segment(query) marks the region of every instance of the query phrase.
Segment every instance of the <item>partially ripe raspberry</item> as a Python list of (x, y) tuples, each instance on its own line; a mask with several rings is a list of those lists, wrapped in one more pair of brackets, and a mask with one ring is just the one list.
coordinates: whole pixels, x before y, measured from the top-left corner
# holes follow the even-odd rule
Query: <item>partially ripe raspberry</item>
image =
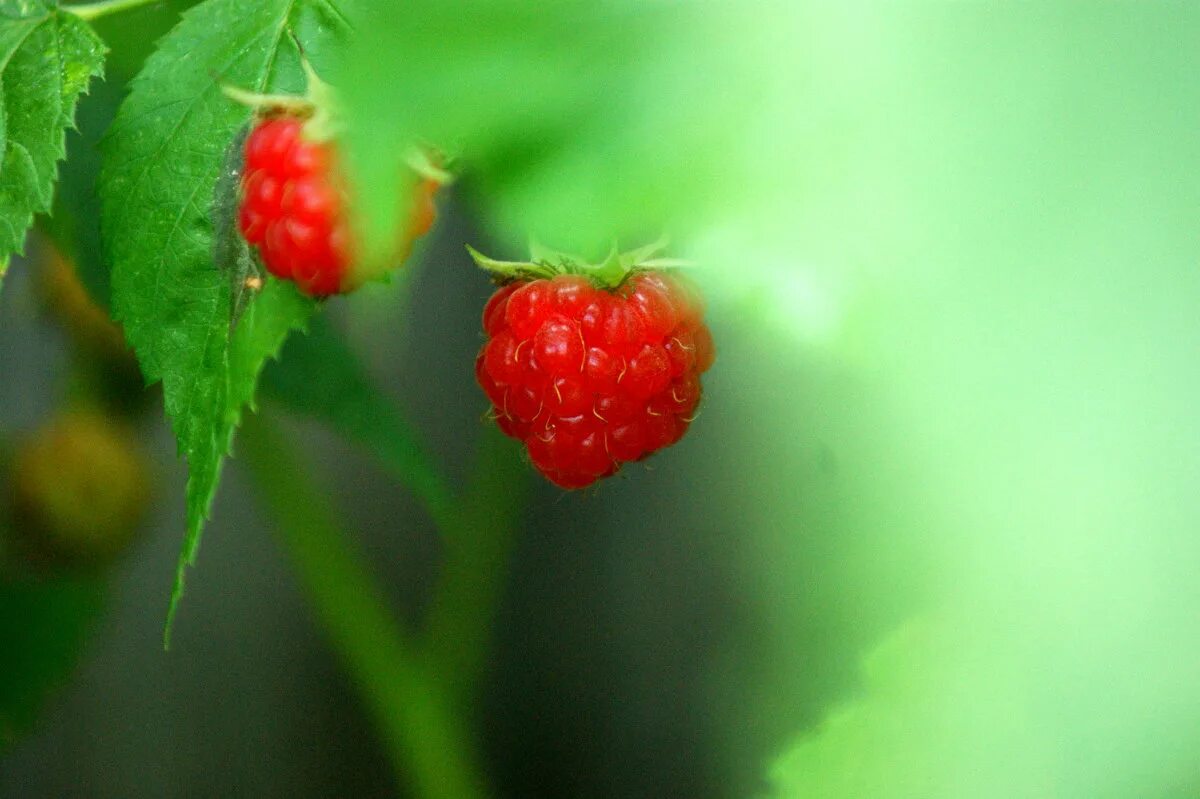
[[(305, 294), (319, 298), (356, 289), (368, 277), (356, 269), (354, 248), (346, 214), (346, 200), (333, 143), (306, 136), (306, 120), (298, 115), (279, 114), (259, 120), (246, 140), (238, 221), (239, 230), (248, 243), (256, 247), (268, 271), (280, 278), (294, 281)], [(415, 181), (413, 205), (399, 261), (406, 257), (413, 241), (430, 230), (437, 214), (432, 198), (439, 184), (429, 177)]]
[(492, 404), (492, 413), (503, 433), (523, 441), (536, 468), (555, 484), (568, 489), (582, 488), (613, 474), (626, 462), (640, 460), (678, 441), (686, 432), (701, 399), (700, 375), (713, 364), (712, 338), (703, 321), (703, 307), (694, 288), (671, 272), (635, 270), (613, 290), (577, 273), (515, 280), (500, 287), (485, 306), (482, 325), (488, 338), (476, 361), (476, 378)]

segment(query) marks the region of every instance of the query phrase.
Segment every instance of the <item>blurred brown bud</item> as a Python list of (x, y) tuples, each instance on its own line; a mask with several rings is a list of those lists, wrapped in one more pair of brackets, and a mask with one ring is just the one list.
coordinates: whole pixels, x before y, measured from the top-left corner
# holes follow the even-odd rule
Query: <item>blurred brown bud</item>
[(19, 444), (11, 464), (13, 511), (23, 542), (35, 560), (90, 562), (107, 559), (123, 551), (134, 537), (147, 509), (149, 497), (148, 469), (132, 434), (121, 422), (89, 410), (72, 410), (59, 415)]

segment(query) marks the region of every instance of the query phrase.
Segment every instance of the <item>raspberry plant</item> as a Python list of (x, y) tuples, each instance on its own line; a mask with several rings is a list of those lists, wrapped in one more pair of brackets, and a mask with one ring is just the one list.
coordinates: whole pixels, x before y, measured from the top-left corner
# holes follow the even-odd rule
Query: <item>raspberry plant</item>
[[(436, 220), (435, 192), (448, 180), (437, 145), (453, 147), (486, 183), (494, 180), (495, 154), (469, 135), (412, 125), (428, 112), (414, 103), (414, 116), (388, 128), (386, 113), (359, 115), (362, 84), (347, 86), (346, 106), (323, 79), (340, 65), (353, 75), (359, 35), (388, 4), (345, 0), (205, 0), (186, 11), (139, 69), (99, 145), (99, 176), (94, 186), (70, 185), (55, 207), (98, 214), (99, 236), (58, 213), (41, 227), (65, 252), (77, 257), (84, 284), (67, 283), (68, 314), (91, 320), (108, 310), (123, 330), (104, 330), (105, 338), (132, 349), (146, 383), (161, 386), (164, 407), (188, 470), (184, 540), (167, 614), (165, 638), (168, 643), (188, 569), (195, 561), (222, 470), (265, 369), (287, 348), (287, 366), (270, 369), (263, 393), (279, 403), (323, 420), (373, 451), (384, 467), (409, 486), (446, 536), (447, 560), (420, 637), (397, 630), (366, 567), (344, 543), (338, 519), (313, 497), (320, 493), (285, 439), (265, 421), (251, 417), (243, 444), (247, 464), (258, 477), (262, 499), (275, 511), (297, 568), (377, 716), (396, 765), (420, 796), (474, 797), (487, 789), (460, 727), (486, 652), (488, 623), (522, 491), (523, 468), (497, 435), (484, 434), (477, 467), (463, 489), (453, 488), (321, 315), (323, 302), (391, 274)], [(91, 25), (143, 6), (151, 0), (109, 0), (65, 6), (50, 0), (0, 0), (4, 165), (0, 179), (0, 264), (17, 251), (34, 217), (52, 209), (54, 177), (78, 98), (103, 70), (105, 47)], [(655, 269), (646, 252), (628, 282), (589, 287), (590, 296), (641, 328), (638, 340), (595, 339), (595, 357), (628, 362), (596, 399), (611, 416), (614, 433), (584, 439), (617, 448), (605, 469), (582, 469), (561, 450), (552, 460), (533, 444), (534, 465), (565, 487), (577, 487), (682, 437), (700, 399), (699, 375), (711, 362), (711, 348), (694, 290)], [(616, 408), (619, 393), (639, 407), (636, 421)], [(569, 408), (560, 403), (555, 430), (564, 442)], [(593, 222), (581, 211), (576, 240), (588, 237)], [(373, 163), (363, 159), (382, 141), (387, 148)], [(551, 28), (560, 29), (565, 18), (551, 14)], [(74, 332), (98, 327), (68, 322)], [(102, 258), (88, 244), (102, 240)]]
[[(503, 735), (566, 772), (566, 795), (637, 783), (641, 768), (674, 752), (656, 713), (694, 693), (705, 703), (689, 737), (717, 740), (693, 778), (708, 785), (729, 754), (749, 775), (721, 796), (1197, 796), (1197, 580), (1197, 313), (1195, 4), (1042, 2), (888, 3), (500, 0), (0, 0), (0, 273), (34, 222), (78, 269), (82, 285), (60, 294), (62, 379), (51, 397), (33, 397), (6, 358), (0, 388), (39, 407), (84, 400), (108, 416), (138, 413), (138, 403), (111, 403), (89, 375), (123, 340), (95, 318), (118, 316), (156, 402), (160, 395), (190, 473), (179, 580), (196, 551), (226, 456), (237, 453), (409, 796), (472, 799), (489, 793), (471, 730), (506, 558), (518, 527), (536, 527), (524, 546), (556, 557), (521, 573), (560, 581), (559, 595), (516, 584), (555, 620), (601, 611), (560, 637), (509, 613), (505, 629), (560, 655), (561, 718), (617, 732), (589, 761), (611, 769), (590, 785), (543, 707), (510, 707)], [(487, 289), (459, 245), (515, 259), (531, 237), (577, 252), (570, 273), (617, 242), (642, 242), (669, 231), (707, 297), (722, 356), (704, 378), (703, 416), (676, 446), (571, 495), (531, 479), (531, 463), (571, 486), (606, 473), (592, 428), (560, 450), (559, 432), (582, 402), (554, 361), (579, 316), (545, 317), (518, 354), (495, 317), (522, 288), (501, 288), (484, 331), (439, 328), (442, 304), (482, 309)], [(336, 156), (353, 269), (394, 278), (394, 294), (366, 286), (336, 297), (304, 258), (284, 258), (273, 275), (253, 224), (237, 229), (248, 189), (243, 144), (255, 127), (308, 94), (304, 60), (337, 91)], [(273, 415), (281, 409), (318, 420), (372, 455), (440, 531), (439, 559), (420, 618), (398, 624), (375, 574), (394, 574), (356, 554), (346, 515)], [(103, 607), (111, 570), (0, 584), (0, 749), (22, 732)], [(441, 414), (439, 388), (454, 384), (477, 406), (452, 421), (479, 449), (434, 453), (369, 371), (395, 368), (372, 336), (415, 318), (436, 345), (437, 376), (404, 373), (415, 409)], [(440, 256), (412, 286), (399, 263), (412, 217), (414, 153), (440, 153), (460, 181), (438, 195)], [(499, 422), (532, 444), (527, 452), (475, 415), (486, 403), (472, 382), (470, 358), (490, 336), (500, 361), (481, 370)], [(20, 325), (41, 245), (11, 266), (0, 321)], [(661, 686), (644, 680), (647, 665), (737, 627)], [(7, 454), (21, 438), (0, 425), (0, 506), (18, 483)], [(538, 655), (513, 646), (508, 667), (536, 685)], [(507, 280), (575, 289), (578, 276), (532, 272)], [(678, 611), (702, 594), (741, 623)], [(284, 98), (275, 114), (235, 101), (229, 93)], [(456, 297), (435, 293), (451, 271), (469, 281)], [(559, 404), (553, 418), (535, 413), (526, 389)], [(595, 609), (582, 605), (588, 576), (604, 586)], [(533, 347), (545, 345), (535, 370), (511, 370)], [(186, 605), (177, 628), (195, 634), (199, 610)], [(701, 791), (660, 789), (628, 795), (693, 796)], [(594, 696), (599, 713), (579, 713), (578, 694)], [(177, 659), (196, 655), (192, 642), (177, 638)]]

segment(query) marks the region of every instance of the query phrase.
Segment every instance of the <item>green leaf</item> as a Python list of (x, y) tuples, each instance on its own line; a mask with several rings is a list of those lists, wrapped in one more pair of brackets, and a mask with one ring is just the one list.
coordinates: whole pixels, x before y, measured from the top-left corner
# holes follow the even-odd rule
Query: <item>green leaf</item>
[(166, 410), (190, 470), (187, 493), (187, 531), (173, 593), (167, 630), (182, 592), (185, 567), (194, 561), (202, 532), (242, 408), (252, 401), (262, 363), (276, 354), (290, 331), (304, 326), (314, 307), (290, 285), (270, 280), (234, 326), (229, 274), (215, 264), (214, 193), (232, 141), (249, 120), (250, 111), (223, 96), (221, 86), (232, 85), (259, 92), (302, 93), (306, 85), (297, 40), (318, 70), (348, 30), (343, 15), (331, 0), (270, 0), (248, 4), (235, 0), (210, 0), (185, 13), (138, 76), (104, 144), (105, 165), (101, 175), (102, 225), (112, 274), (113, 306), (149, 382), (162, 381)]
[(25, 235), (36, 214), (50, 210), (57, 164), (65, 156), (65, 131), (74, 126), (75, 105), (93, 76), (102, 75), (105, 47), (87, 24), (44, 0), (0, 0), (0, 151), (4, 160), (0, 164), (0, 280), (5, 273), (10, 255), (22, 251)]
[(83, 641), (103, 608), (105, 589), (103, 580), (91, 576), (38, 581), (19, 579), (0, 579), (0, 673), (5, 676), (0, 682), (0, 752), (31, 724), (48, 693), (65, 680), (77, 661)]
[[(809, 54), (811, 67), (775, 75), (808, 75), (792, 102), (810, 121), (762, 142), (777, 153), (778, 185), (750, 175), (747, 184), (762, 191), (761, 214), (731, 221), (713, 237), (731, 239), (721, 274), (729, 295), (753, 276), (758, 299), (733, 309), (716, 296), (710, 320), (722, 355), (706, 387), (704, 417), (687, 438), (698, 519), (736, 532), (736, 551), (751, 554), (740, 576), (748, 628), (768, 640), (744, 679), (713, 671), (763, 697), (750, 712), (739, 702), (724, 733), (742, 763), (749, 761), (745, 734), (771, 724), (809, 732), (782, 775), (781, 797), (1196, 797), (1200, 688), (1187, 664), (1200, 662), (1197, 520), (1200, 516), (1196, 351), (1200, 338), (1195, 220), (1200, 184), (1177, 178), (1200, 164), (1192, 135), (1200, 85), (1171, 78), (1195, 69), (1200, 8), (1128, 3), (1118, 8), (1062, 2), (984, 4), (891, 4), (867, 26), (859, 4), (819, 4), (793, 53)], [(816, 726), (829, 704), (850, 690), (847, 642), (862, 648), (894, 614), (925, 608), (955, 616), (890, 642), (869, 664), (859, 696)], [(789, 714), (779, 697), (807, 696), (803, 714)], [(792, 200), (770, 189), (792, 185)]]
[(741, 35), (749, 17), (776, 17), (776, 4), (756, 14), (733, 3), (652, 3), (618, 0), (587, 4), (567, 1), (471, 0), (461, 3), (404, 4), (388, 0), (367, 0), (359, 38), (339, 85), (349, 121), (350, 162), (362, 197), (368, 241), (384, 253), (403, 200), (395, 190), (404, 163), (395, 141), (426, 141), (455, 153), (467, 179), (462, 183), (487, 220), (515, 246), (531, 235), (590, 257), (602, 256), (611, 241), (650, 241), (666, 228), (681, 235), (696, 228), (736, 187), (737, 162), (754, 146), (744, 141), (754, 99), (728, 61), (755, 59), (758, 49)]
[(97, 184), (101, 167), (99, 144), (103, 135), (112, 124), (120, 104), (128, 93), (128, 80), (140, 70), (154, 43), (165, 35), (178, 20), (181, 11), (194, 4), (193, 0), (160, 0), (154, 4), (123, 13), (99, 17), (93, 27), (110, 49), (106, 62), (104, 80), (93, 84), (87, 95), (81, 98), (76, 110), (77, 131), (67, 134), (67, 157), (61, 165), (52, 211), (36, 220), (40, 231), (50, 237), (59, 250), (74, 261), (79, 277), (96, 303), (107, 310), (111, 306), (110, 271), (104, 257), (100, 229), (100, 199), (97, 194)]
[(51, 214), (38, 217), (37, 226), (74, 265), (81, 281), (95, 302), (106, 309), (110, 306), (110, 272), (104, 258), (100, 232), (100, 201), (96, 193), (96, 185), (101, 165), (98, 146), (103, 132), (108, 129), (125, 94), (124, 82), (114, 79), (110, 63), (107, 78), (93, 87), (87, 96), (80, 100), (76, 113), (78, 129), (67, 136), (67, 158), (62, 164)]

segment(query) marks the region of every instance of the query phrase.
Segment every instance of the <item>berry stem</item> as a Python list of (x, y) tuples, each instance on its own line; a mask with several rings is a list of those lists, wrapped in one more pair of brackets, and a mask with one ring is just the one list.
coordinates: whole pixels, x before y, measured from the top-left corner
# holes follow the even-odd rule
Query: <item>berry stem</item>
[(457, 523), (453, 528), (443, 529), (445, 550), (442, 573), (429, 613), (424, 640), (432, 660), (439, 665), (440, 673), (449, 693), (458, 698), (462, 706), (469, 707), (474, 689), (485, 663), (494, 611), (507, 571), (508, 556), (516, 536), (519, 511), (523, 506), (526, 482), (522, 465), (513, 456), (508, 442), (495, 428), (488, 428), (483, 437), (471, 479), (458, 507)]
[(160, 2), (162, 0), (100, 0), (96, 2), (69, 6), (62, 6), (61, 9), (75, 15), (86, 21), (91, 21), (110, 14), (117, 13)]
[[(355, 356), (319, 317), (306, 336), (292, 339), (285, 361), (292, 368), (267, 370), (262, 388), (266, 396), (329, 424), (345, 438), (370, 450), (388, 474), (412, 493), (438, 528), (444, 550), (441, 569), (420, 639), (414, 642), (433, 665), (447, 695), (459, 699), (461, 709), (469, 702), (487, 652), (491, 624), (500, 587), (506, 577), (508, 554), (519, 527), (517, 517), (526, 486), (525, 471), (505, 438), (486, 426), (464, 489), (458, 489), (442, 473), (403, 414), (353, 368), (333, 370), (332, 364), (354, 364)], [(295, 382), (323, 370), (338, 387), (328, 398), (314, 400), (313, 390)]]
[(261, 416), (251, 415), (244, 422), (240, 439), (243, 458), (256, 480), (260, 494), (275, 516), (277, 533), (331, 642), (354, 679), (386, 740), (387, 751), (398, 776), (411, 780), (413, 795), (427, 799), (480, 799), (486, 795), (477, 762), (469, 744), (465, 720), (446, 691), (436, 665), (419, 656), (390, 613), (381, 588), (336, 521), (338, 515), (286, 438)]

